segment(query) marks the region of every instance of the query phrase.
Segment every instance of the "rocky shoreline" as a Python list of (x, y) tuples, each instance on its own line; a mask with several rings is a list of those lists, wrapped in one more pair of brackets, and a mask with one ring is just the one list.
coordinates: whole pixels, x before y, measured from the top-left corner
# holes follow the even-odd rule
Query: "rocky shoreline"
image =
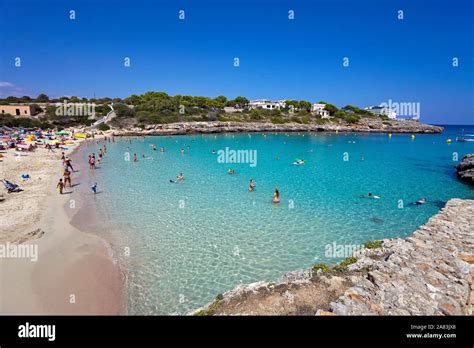
[(444, 132), (442, 127), (423, 124), (413, 120), (397, 121), (383, 121), (380, 119), (370, 119), (361, 119), (359, 123), (354, 125), (337, 123), (313, 124), (286, 123), (284, 124), (262, 123), (226, 122), (187, 122), (166, 124), (148, 125), (143, 128), (135, 127), (120, 129), (112, 129), (113, 135), (118, 136), (166, 135), (208, 134), (223, 133), (273, 132), (362, 132), (375, 133), (379, 132), (388, 133), (426, 133), (430, 134)]
[(463, 157), (463, 158), (460, 164), (456, 167), (458, 177), (459, 179), (468, 183), (474, 184), (474, 154), (468, 154)]
[(473, 315), (474, 297), (474, 200), (451, 199), (442, 210), (410, 236), (404, 239), (399, 238), (367, 243), (365, 248), (336, 266), (316, 265), (312, 269), (293, 272), (287, 274), (274, 283), (260, 282), (247, 285), (241, 285), (216, 297), (213, 303), (190, 314), (199, 315)]

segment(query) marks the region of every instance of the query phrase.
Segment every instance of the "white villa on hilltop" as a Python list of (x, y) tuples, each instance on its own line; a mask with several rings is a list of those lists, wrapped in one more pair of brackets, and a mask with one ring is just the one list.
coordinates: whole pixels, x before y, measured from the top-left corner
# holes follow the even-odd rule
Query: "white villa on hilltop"
[(327, 119), (331, 118), (331, 117), (328, 110), (325, 109), (326, 105), (327, 104), (321, 103), (313, 103), (311, 107), (311, 112), (317, 115), (321, 116), (322, 119)]
[(284, 108), (286, 104), (286, 100), (275, 100), (260, 99), (256, 100), (252, 100), (247, 106), (251, 109), (258, 109), (256, 108), (268, 109), (272, 110), (273, 109), (280, 109)]
[(397, 119), (397, 114), (394, 110), (387, 106), (371, 106), (364, 109), (366, 110), (374, 114), (374, 115), (381, 116), (383, 115), (386, 116), (391, 119)]

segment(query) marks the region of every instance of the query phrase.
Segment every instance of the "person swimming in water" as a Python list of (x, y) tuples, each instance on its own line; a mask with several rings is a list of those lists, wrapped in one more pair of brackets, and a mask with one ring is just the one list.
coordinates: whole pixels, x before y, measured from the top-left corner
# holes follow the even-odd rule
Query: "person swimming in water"
[(420, 198), (420, 199), (412, 204), (417, 205), (421, 205), (426, 203), (426, 199), (424, 198)]
[(235, 170), (231, 168), (230, 169), (229, 167), (228, 174), (233, 175), (231, 174), (235, 174)]
[(177, 176), (176, 180), (179, 182), (180, 182), (184, 181), (185, 177), (184, 177), (183, 173), (181, 173)]
[(380, 196), (373, 195), (371, 194), (373, 193), (369, 192), (367, 197), (370, 198), (376, 199), (380, 199)]
[(91, 191), (95, 194), (97, 193), (97, 183), (94, 183), (91, 187)]
[(273, 203), (276, 204), (280, 203), (280, 195), (278, 189), (279, 188), (275, 188), (273, 199)]
[(135, 152), (133, 159), (134, 162), (137, 162), (138, 160), (136, 153)]
[(164, 153), (165, 152), (165, 148), (163, 147), (161, 147), (160, 150), (161, 153)]
[(254, 191), (255, 187), (255, 181), (254, 183), (253, 179), (250, 179), (248, 191), (250, 192)]
[(292, 163), (295, 165), (301, 165), (305, 164), (305, 160), (301, 159), (298, 160)]

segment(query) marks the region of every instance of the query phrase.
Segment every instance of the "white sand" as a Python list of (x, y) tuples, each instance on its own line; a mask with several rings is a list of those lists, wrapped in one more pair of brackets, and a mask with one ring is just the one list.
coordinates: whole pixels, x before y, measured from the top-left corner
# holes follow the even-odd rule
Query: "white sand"
[[(16, 161), (11, 150), (4, 154), (0, 176), (18, 184), (25, 190), (20, 193), (9, 194), (2, 192), (6, 200), (0, 203), (0, 243), (13, 242), (23, 245), (38, 245), (38, 261), (34, 262), (26, 258), (0, 258), (0, 314), (119, 314), (122, 310), (122, 277), (118, 267), (109, 255), (106, 245), (99, 237), (81, 231), (70, 225), (64, 206), (75, 194), (60, 195), (55, 191), (56, 182), (61, 176), (61, 150), (53, 154), (41, 148)], [(32, 179), (23, 183), (19, 178), (22, 173), (28, 173)]]

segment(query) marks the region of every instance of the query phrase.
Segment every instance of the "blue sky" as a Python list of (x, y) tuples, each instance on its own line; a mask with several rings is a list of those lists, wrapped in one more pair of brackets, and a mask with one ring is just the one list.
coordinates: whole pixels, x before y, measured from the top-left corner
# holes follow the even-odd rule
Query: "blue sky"
[[(0, 0), (0, 98), (9, 95), (36, 95), (42, 92), (54, 97), (65, 95), (124, 97), (152, 90), (176, 94), (235, 97), (240, 94), (249, 98), (324, 100), (340, 107), (351, 104), (363, 107), (389, 101), (421, 103), (421, 121), (446, 124), (474, 124), (474, 9), (473, 0), (256, 0), (219, 1), (215, 0), (136, 0), (132, 1), (108, 0), (29, 1), (19, 0)], [(185, 10), (185, 21), (179, 21), (178, 10)], [(76, 20), (69, 20), (69, 10), (76, 10)], [(397, 20), (397, 10), (404, 10), (404, 20)], [(131, 57), (131, 67), (124, 67), (124, 57)], [(452, 57), (459, 57), (459, 67), (452, 67)], [(288, 20), (288, 10), (294, 10), (295, 20)], [(21, 57), (21, 67), (14, 67), (15, 57)], [(349, 57), (349, 67), (343, 67), (343, 57)], [(240, 67), (233, 66), (235, 56), (240, 59)]]

